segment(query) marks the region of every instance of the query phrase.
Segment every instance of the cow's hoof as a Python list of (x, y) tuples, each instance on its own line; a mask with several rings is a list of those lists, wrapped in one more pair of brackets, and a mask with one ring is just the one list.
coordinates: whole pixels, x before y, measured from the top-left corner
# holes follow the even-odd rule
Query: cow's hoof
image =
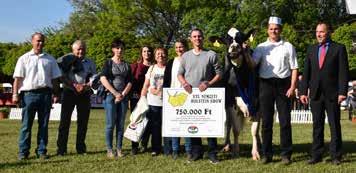
[(252, 154), (252, 159), (256, 161), (260, 160), (260, 157), (259, 152), (255, 151), (253, 151)]
[(230, 144), (227, 144), (223, 147), (222, 152), (230, 152), (231, 148), (230, 149)]

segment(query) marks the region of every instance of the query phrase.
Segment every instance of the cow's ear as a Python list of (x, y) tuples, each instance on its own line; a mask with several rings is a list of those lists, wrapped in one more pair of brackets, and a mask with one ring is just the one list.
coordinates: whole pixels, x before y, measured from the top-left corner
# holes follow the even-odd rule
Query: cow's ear
[(216, 47), (220, 47), (220, 44), (225, 44), (224, 39), (220, 38), (222, 37), (214, 36), (212, 36), (207, 39), (212, 43), (214, 43), (212, 44)]
[(256, 31), (258, 31), (254, 28), (249, 31), (248, 32), (245, 36), (245, 40), (244, 38), (245, 42), (247, 40), (251, 37), (253, 38), (256, 34)]

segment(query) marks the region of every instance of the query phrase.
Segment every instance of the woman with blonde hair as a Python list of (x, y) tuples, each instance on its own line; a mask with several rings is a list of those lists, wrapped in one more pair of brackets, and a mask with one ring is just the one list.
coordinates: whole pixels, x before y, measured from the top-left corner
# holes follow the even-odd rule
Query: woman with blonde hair
[(141, 97), (147, 97), (147, 101), (149, 106), (149, 109), (146, 115), (148, 119), (148, 123), (147, 124), (146, 129), (143, 135), (143, 138), (148, 138), (149, 135), (152, 135), (151, 142), (152, 152), (152, 156), (156, 156), (160, 153), (162, 146), (161, 147), (162, 139), (162, 102), (163, 80), (167, 57), (168, 54), (165, 48), (160, 47), (155, 49), (154, 54), (156, 63), (149, 68), (145, 76), (145, 81), (141, 93)]

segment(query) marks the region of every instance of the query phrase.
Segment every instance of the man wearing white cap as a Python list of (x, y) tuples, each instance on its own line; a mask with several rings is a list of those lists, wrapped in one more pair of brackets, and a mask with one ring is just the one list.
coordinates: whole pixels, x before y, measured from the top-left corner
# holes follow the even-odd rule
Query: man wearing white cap
[(258, 45), (254, 51), (253, 58), (256, 64), (259, 64), (259, 94), (260, 110), (263, 120), (262, 126), (263, 134), (263, 149), (264, 157), (261, 162), (265, 164), (271, 162), (273, 154), (272, 147), (273, 122), (274, 108), (274, 104), (276, 103), (280, 125), (280, 135), (281, 155), (283, 164), (291, 164), (292, 144), (291, 119), (290, 111), (291, 113), (291, 105), (290, 98), (293, 94), (296, 87), (297, 73), (298, 66), (295, 48), (292, 44), (282, 39), (280, 35), (282, 31), (282, 23), (280, 18), (276, 17), (270, 17), (267, 30), (268, 36), (268, 40)]

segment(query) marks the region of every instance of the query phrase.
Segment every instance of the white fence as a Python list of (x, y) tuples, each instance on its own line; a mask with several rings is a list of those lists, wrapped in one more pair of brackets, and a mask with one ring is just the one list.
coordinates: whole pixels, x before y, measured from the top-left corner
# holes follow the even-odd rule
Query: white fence
[[(314, 123), (313, 122), (312, 114), (310, 110), (292, 110), (291, 113), (291, 123), (301, 124), (306, 123), (306, 124), (310, 123)], [(276, 110), (276, 116), (275, 121), (278, 122), (279, 122), (278, 113)], [(328, 123), (327, 116), (326, 116), (325, 117), (325, 123)], [(326, 114), (325, 112), (325, 116)]]
[[(53, 104), (52, 107), (50, 115), (50, 120), (52, 120), (59, 121), (60, 119), (61, 108), (61, 104)], [(11, 108), (10, 112), (9, 119), (17, 119), (21, 120), (22, 118), (21, 111), (23, 110), (20, 108)], [(71, 117), (72, 122), (73, 121), (77, 121), (77, 114), (76, 107), (75, 107)], [(37, 112), (35, 118), (36, 120), (37, 118)]]

